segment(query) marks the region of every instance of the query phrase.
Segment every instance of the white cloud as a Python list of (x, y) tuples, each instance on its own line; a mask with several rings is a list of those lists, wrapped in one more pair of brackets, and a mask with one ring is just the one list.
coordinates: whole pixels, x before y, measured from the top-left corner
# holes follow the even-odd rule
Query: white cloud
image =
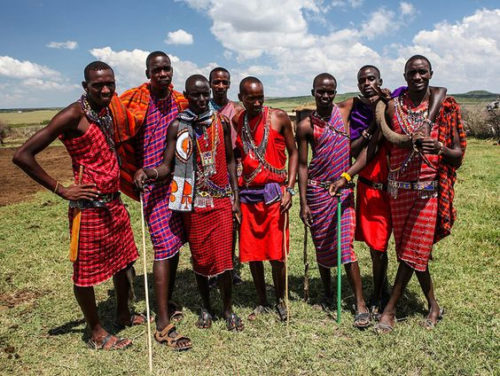
[(59, 91), (70, 92), (74, 90), (80, 89), (81, 87), (80, 85), (63, 83), (54, 81), (40, 79), (38, 78), (30, 78), (22, 81), (22, 85), (27, 89), (34, 90), (41, 90), (48, 91), (55, 90)]
[(40, 65), (29, 61), (21, 61), (8, 56), (0, 56), (0, 76), (5, 76), (11, 78), (44, 78), (42, 77), (51, 78), (59, 78), (61, 77), (60, 73), (45, 66)]
[(358, 8), (363, 4), (364, 0), (333, 0), (330, 4), (334, 7), (346, 8), (345, 7), (349, 6), (353, 8)]
[(363, 25), (361, 35), (366, 37), (368, 39), (373, 39), (378, 36), (386, 34), (391, 31), (395, 29), (395, 20), (396, 16), (395, 12), (388, 10), (382, 8), (372, 13), (368, 18), (368, 22)]
[(400, 11), (402, 15), (407, 16), (405, 15), (410, 15), (416, 11), (415, 7), (410, 3), (406, 2), (401, 2), (400, 5)]
[[(120, 93), (128, 89), (139, 85), (147, 81), (145, 74), (145, 62), (149, 52), (137, 49), (130, 51), (125, 50), (119, 51), (115, 51), (110, 47), (92, 49), (90, 52), (94, 57), (107, 63), (112, 67), (115, 73), (117, 84), (117, 91)], [(183, 91), (185, 81), (190, 75), (198, 73), (208, 77), (210, 70), (216, 67), (217, 63), (211, 63), (204, 67), (200, 67), (196, 64), (190, 61), (182, 60), (178, 57), (173, 55), (169, 55), (174, 71), (173, 82), (177, 90)]]
[(66, 49), (73, 50), (77, 48), (78, 47), (78, 43), (76, 41), (56, 42), (53, 41), (46, 45), (49, 48), (62, 49)]
[(193, 35), (181, 29), (178, 30), (174, 32), (170, 32), (167, 34), (167, 38), (165, 41), (166, 44), (181, 45), (189, 45), (193, 44)]

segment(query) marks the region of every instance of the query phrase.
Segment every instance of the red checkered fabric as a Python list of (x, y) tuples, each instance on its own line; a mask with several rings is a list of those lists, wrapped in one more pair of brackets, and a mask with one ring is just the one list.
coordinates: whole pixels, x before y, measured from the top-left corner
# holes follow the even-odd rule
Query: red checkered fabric
[[(134, 240), (128, 214), (121, 200), (117, 199), (103, 208), (94, 208), (82, 210), (80, 229), (78, 258), (73, 265), (74, 270), (73, 281), (75, 285), (83, 287), (93, 286), (105, 281), (134, 261), (139, 257)], [(110, 149), (102, 132), (95, 124), (91, 123), (85, 134), (80, 137), (69, 139), (61, 139), (71, 156), (75, 178), (75, 183), (78, 179), (77, 173), (80, 165), (84, 166), (82, 183), (95, 183), (99, 191), (103, 193), (113, 193), (118, 191), (120, 173), (117, 159), (115, 153)], [(70, 208), (69, 215), (71, 232), (74, 210)]]
[(233, 269), (232, 254), (233, 233), (232, 206), (230, 198), (214, 198), (214, 207), (197, 208), (192, 212), (181, 213), (192, 255), (193, 262), (193, 266), (195, 273), (208, 277), (217, 275)]

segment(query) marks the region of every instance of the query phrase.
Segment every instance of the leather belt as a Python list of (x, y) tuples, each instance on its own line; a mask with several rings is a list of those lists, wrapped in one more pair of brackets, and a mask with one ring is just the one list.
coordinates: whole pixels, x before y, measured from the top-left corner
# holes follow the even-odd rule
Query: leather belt
[(387, 184), (384, 183), (374, 182), (361, 176), (358, 176), (358, 181), (374, 189), (383, 191), (387, 191)]
[(438, 181), (418, 182), (403, 182), (392, 180), (388, 180), (389, 188), (393, 188), (409, 190), (422, 191), (433, 191), (437, 190), (438, 186)]
[(70, 201), (69, 204), (70, 208), (78, 208), (82, 210), (89, 208), (101, 208), (106, 206), (106, 204), (120, 198), (120, 191), (107, 194), (99, 194), (97, 198), (93, 200), (84, 200)]
[(319, 181), (311, 179), (308, 179), (308, 185), (320, 187), (324, 189), (329, 189), (330, 186), (332, 182), (328, 181)]

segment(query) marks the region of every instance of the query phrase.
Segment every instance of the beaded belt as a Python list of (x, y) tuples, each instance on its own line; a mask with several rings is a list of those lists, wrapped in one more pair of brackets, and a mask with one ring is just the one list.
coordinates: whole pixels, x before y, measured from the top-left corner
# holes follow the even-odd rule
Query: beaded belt
[(120, 192), (116, 192), (108, 194), (99, 194), (97, 198), (93, 200), (79, 200), (73, 201), (72, 199), (69, 203), (70, 208), (86, 209), (91, 208), (99, 208), (106, 207), (106, 204), (120, 198)]
[(437, 190), (438, 186), (438, 181), (422, 182), (402, 182), (393, 180), (389, 180), (388, 182), (389, 188), (403, 189), (407, 190), (424, 191), (433, 191)]
[(325, 189), (329, 189), (330, 186), (332, 182), (328, 181), (319, 181), (311, 179), (308, 179), (308, 185), (315, 186)]
[(374, 189), (383, 191), (387, 191), (387, 184), (384, 183), (374, 182), (361, 176), (358, 176), (358, 181)]

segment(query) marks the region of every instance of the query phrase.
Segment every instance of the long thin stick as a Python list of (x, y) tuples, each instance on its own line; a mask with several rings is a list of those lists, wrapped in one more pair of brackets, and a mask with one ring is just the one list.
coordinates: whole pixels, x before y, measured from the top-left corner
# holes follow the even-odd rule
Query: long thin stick
[(341, 250), (342, 252), (341, 245), (341, 194), (337, 196), (337, 254), (337, 323), (341, 323)]
[(309, 277), (308, 273), (309, 267), (307, 250), (308, 234), (308, 229), (307, 225), (304, 225), (304, 235), (303, 252), (304, 274), (304, 301), (307, 302), (309, 298)]
[(289, 324), (289, 320), (290, 316), (289, 309), (289, 301), (288, 280), (288, 261), (287, 240), (286, 232), (288, 217), (288, 211), (286, 211), (284, 215), (283, 238), (284, 259), (285, 261), (285, 303), (287, 311), (287, 327)]
[(143, 203), (143, 197), (142, 192), (140, 196), (141, 216), (142, 233), (143, 247), (143, 256), (144, 278), (145, 294), (146, 304), (146, 308), (148, 331), (148, 341), (149, 363), (149, 370), (151, 374), (153, 370), (152, 352), (151, 333), (150, 315), (148, 285), (147, 272), (146, 242), (145, 227), (145, 223)]

